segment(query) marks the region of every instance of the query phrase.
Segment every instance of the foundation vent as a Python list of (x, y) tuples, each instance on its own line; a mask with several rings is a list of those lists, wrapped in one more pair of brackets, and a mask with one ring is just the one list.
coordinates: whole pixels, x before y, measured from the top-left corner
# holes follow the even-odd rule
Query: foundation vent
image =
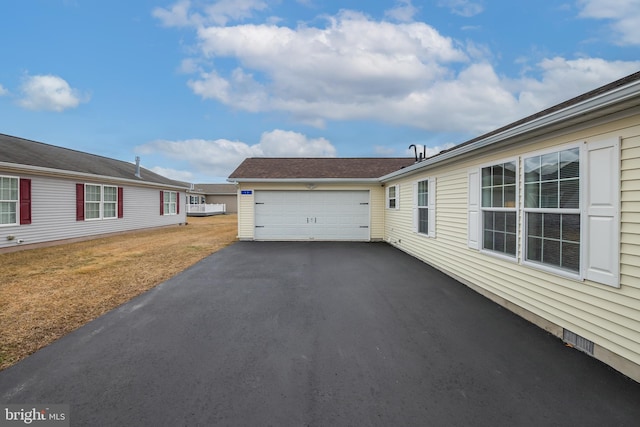
[(565, 329), (563, 329), (563, 341), (571, 345), (575, 348), (593, 356), (594, 352), (594, 343), (590, 341), (585, 338), (580, 336), (575, 333)]

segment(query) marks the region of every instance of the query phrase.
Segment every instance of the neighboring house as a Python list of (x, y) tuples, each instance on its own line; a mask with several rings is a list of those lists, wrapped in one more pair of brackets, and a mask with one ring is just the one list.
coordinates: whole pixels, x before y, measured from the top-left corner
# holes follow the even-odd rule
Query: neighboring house
[[(382, 240), (432, 265), (498, 303), (640, 382), (640, 72), (622, 79), (425, 159), (387, 172), (372, 172), (354, 159), (247, 159), (228, 179), (239, 184), (238, 238), (249, 240)], [(358, 226), (368, 230), (358, 233)], [(342, 172), (327, 175), (330, 170)]]
[(0, 251), (14, 250), (18, 247), (31, 247), (36, 244), (94, 237), (101, 235), (145, 228), (182, 224), (186, 222), (184, 205), (186, 188), (183, 184), (156, 174), (135, 164), (42, 143), (0, 134)]
[(200, 204), (210, 204), (217, 205), (224, 204), (226, 207), (225, 213), (237, 213), (237, 188), (235, 184), (226, 184), (194, 184), (193, 189), (189, 191), (195, 197), (192, 201), (192, 203), (198, 200)]

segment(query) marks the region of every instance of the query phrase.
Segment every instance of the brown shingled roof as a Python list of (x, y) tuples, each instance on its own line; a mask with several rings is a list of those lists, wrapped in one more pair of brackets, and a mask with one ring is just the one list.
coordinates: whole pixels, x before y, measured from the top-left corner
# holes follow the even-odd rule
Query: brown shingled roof
[(229, 179), (303, 179), (307, 178), (322, 179), (356, 179), (377, 178), (410, 165), (414, 163), (414, 159), (410, 158), (246, 158), (229, 177)]

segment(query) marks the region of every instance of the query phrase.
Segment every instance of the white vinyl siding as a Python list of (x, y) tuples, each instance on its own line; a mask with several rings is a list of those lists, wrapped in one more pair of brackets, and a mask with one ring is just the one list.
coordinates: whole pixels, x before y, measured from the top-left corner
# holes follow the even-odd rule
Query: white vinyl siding
[[(148, 188), (133, 186), (123, 186), (124, 217), (117, 220), (101, 221), (76, 221), (76, 180), (25, 175), (20, 176), (31, 180), (31, 213), (32, 223), (27, 227), (18, 225), (2, 227), (4, 234), (0, 236), (0, 248), (4, 248), (16, 246), (18, 240), (23, 241), (25, 245), (29, 244), (86, 237), (117, 232), (180, 224), (186, 222), (186, 216), (182, 211), (179, 215), (169, 216), (160, 216), (158, 208), (158, 188)], [(10, 241), (3, 237), (10, 234), (16, 238)]]
[(18, 222), (18, 178), (5, 176), (0, 176), (0, 226), (5, 225), (16, 225)]
[[(639, 366), (640, 364), (640, 132), (639, 115), (588, 129), (578, 130), (551, 138), (541, 139), (522, 148), (514, 145), (493, 154), (487, 153), (443, 167), (434, 167), (423, 174), (438, 177), (438, 239), (421, 239), (413, 231), (413, 209), (405, 203), (398, 211), (386, 211), (385, 240), (400, 249), (440, 269), (488, 296), (493, 300), (526, 317), (530, 313), (560, 328), (565, 328), (595, 343), (597, 356), (599, 346)], [(490, 256), (480, 250), (480, 184), (479, 175), (481, 166), (503, 162), (505, 159), (529, 157), (529, 153), (557, 152), (569, 147), (567, 143), (578, 142), (586, 147), (594, 147), (603, 141), (617, 141), (619, 136), (620, 190), (612, 190), (612, 196), (619, 195), (620, 202), (619, 221), (618, 244), (615, 232), (605, 244), (615, 256), (618, 252), (615, 246), (619, 246), (619, 264), (619, 288), (592, 279), (589, 274), (587, 260), (583, 259), (585, 274), (584, 280), (577, 280), (522, 263), (523, 253), (517, 253), (517, 263), (498, 256)], [(524, 197), (524, 172), (521, 164), (519, 174), (518, 247), (522, 249)], [(403, 189), (422, 177), (417, 173), (390, 182), (386, 185), (400, 184)], [(599, 245), (597, 239), (585, 239), (581, 244), (581, 249), (591, 245)], [(402, 190), (401, 198), (411, 200), (411, 190)], [(587, 222), (588, 208), (585, 204), (581, 220)], [(587, 163), (583, 162), (582, 171), (588, 170)], [(590, 185), (583, 179), (584, 189)]]

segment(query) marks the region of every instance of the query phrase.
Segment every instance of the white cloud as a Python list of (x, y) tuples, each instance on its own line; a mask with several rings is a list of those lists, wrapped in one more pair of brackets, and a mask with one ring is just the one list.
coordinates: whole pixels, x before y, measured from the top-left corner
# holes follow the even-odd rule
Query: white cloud
[(18, 101), (21, 106), (27, 109), (34, 110), (42, 110), (60, 112), (66, 109), (77, 107), (82, 102), (87, 102), (90, 96), (81, 94), (77, 89), (73, 89), (65, 80), (60, 77), (52, 75), (36, 75), (26, 77), (21, 87), (22, 98)]
[[(640, 68), (639, 61), (607, 61), (596, 58), (567, 59), (559, 57), (522, 65), (522, 78), (511, 78), (498, 74), (491, 63), (496, 58), (487, 46), (468, 41), (463, 43), (442, 35), (434, 28), (422, 22), (397, 23), (376, 20), (357, 12), (344, 10), (334, 16), (325, 16), (325, 26), (298, 25), (292, 28), (275, 24), (203, 25), (196, 28), (197, 52), (182, 64), (182, 70), (192, 75), (187, 84), (195, 94), (239, 110), (257, 113), (274, 111), (288, 113), (298, 122), (321, 127), (328, 121), (365, 120), (416, 127), (431, 131), (459, 132), (472, 134), (491, 130), (633, 72)], [(481, 4), (455, 0), (441, 3), (457, 10), (481, 11)], [(210, 65), (223, 62), (233, 64), (232, 68), (221, 68)], [(187, 17), (196, 12), (186, 11)], [(411, 5), (408, 1), (397, 4)]]
[(479, 14), (483, 12), (485, 7), (480, 3), (467, 0), (439, 0), (438, 6), (442, 7), (446, 7), (450, 9), (452, 13), (465, 17), (471, 17)]
[(9, 91), (0, 84), (0, 96), (4, 96), (9, 94)]
[(578, 5), (581, 9), (579, 15), (581, 18), (603, 19), (611, 21), (611, 27), (615, 34), (615, 42), (622, 45), (636, 45), (640, 44), (640, 1), (636, 0), (578, 0)]
[(254, 11), (262, 11), (268, 8), (265, 1), (261, 0), (219, 0), (205, 6), (201, 12), (191, 12), (191, 0), (180, 0), (169, 8), (165, 8), (157, 7), (152, 11), (152, 15), (160, 20), (164, 26), (171, 27), (175, 27), (200, 26), (209, 24), (220, 25), (225, 25), (231, 21), (241, 21), (253, 16)]
[(418, 11), (418, 9), (412, 4), (411, 0), (397, 0), (394, 8), (385, 11), (385, 16), (400, 22), (411, 22), (413, 18)]
[[(324, 138), (309, 138), (302, 134), (295, 132), (276, 129), (270, 132), (263, 133), (259, 143), (252, 145), (242, 142), (223, 139), (212, 140), (196, 139), (177, 141), (158, 140), (136, 147), (136, 152), (143, 154), (159, 154), (164, 157), (180, 161), (186, 161), (194, 171), (211, 176), (223, 177), (228, 176), (246, 157), (336, 157), (336, 151), (332, 144)], [(177, 171), (155, 168), (154, 171), (162, 170), (169, 171), (161, 174), (177, 179), (172, 172), (181, 173)]]

